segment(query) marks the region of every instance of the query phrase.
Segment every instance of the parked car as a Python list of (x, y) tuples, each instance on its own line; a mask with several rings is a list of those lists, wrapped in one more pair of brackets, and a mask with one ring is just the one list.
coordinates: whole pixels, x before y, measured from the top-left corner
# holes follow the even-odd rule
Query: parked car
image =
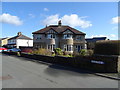
[(9, 49), (2, 47), (0, 47), (0, 52), (7, 51)]
[(17, 52), (22, 51), (20, 49), (16, 48), (13, 48), (11, 49), (6, 50), (9, 52)]
[(20, 50), (22, 51), (20, 52), (27, 53), (32, 53), (33, 50), (30, 48), (25, 48)]

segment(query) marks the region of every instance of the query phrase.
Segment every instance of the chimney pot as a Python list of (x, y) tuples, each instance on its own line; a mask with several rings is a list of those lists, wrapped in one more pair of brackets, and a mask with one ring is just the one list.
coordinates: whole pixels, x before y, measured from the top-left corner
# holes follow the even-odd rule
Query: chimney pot
[(60, 26), (62, 25), (61, 20), (58, 21), (58, 22), (59, 27)]
[(23, 34), (20, 32), (17, 33), (18, 37), (19, 36)]

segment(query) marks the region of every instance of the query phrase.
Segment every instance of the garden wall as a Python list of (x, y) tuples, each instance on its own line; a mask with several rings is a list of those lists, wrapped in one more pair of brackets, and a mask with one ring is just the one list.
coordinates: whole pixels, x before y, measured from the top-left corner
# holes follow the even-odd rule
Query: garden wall
[[(68, 66), (75, 67), (79, 69), (83, 69), (88, 70), (95, 72), (105, 72), (103, 73), (115, 72), (115, 73), (120, 71), (120, 56), (113, 55), (109, 56), (111, 55), (98, 55), (88, 56), (74, 57), (70, 57), (54, 56), (56, 57), (50, 56), (41, 55), (29, 54), (21, 53), (21, 56), (27, 58), (31, 59), (29, 60), (34, 60), (47, 62), (51, 63), (55, 64), (54, 63), (63, 65)], [(13, 55), (18, 55), (15, 53), (7, 53), (6, 51), (6, 54)]]
[(92, 71), (97, 72), (108, 72), (106, 73), (111, 72), (120, 72), (120, 58), (119, 56), (115, 56), (101, 55), (87, 56), (75, 57), (71, 57), (55, 56), (56, 57), (51, 56), (39, 55), (34, 55), (26, 54), (22, 53), (21, 56), (28, 58), (42, 61), (51, 63), (55, 63), (67, 66), (70, 66), (78, 68)]

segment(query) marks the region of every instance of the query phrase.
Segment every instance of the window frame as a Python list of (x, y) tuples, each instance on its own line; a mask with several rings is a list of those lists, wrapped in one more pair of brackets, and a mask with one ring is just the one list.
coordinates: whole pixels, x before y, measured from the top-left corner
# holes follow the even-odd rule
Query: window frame
[(73, 35), (71, 34), (64, 34), (63, 37), (65, 39), (72, 39), (73, 37)]
[(56, 34), (47, 34), (47, 39), (56, 39)]
[(73, 45), (69, 45), (65, 44), (64, 47), (64, 51), (73, 51)]

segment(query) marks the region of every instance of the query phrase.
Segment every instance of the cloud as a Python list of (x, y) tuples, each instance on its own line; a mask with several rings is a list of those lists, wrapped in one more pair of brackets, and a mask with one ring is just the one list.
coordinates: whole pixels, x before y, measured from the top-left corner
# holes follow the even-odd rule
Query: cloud
[(36, 16), (32, 14), (28, 14), (28, 16), (31, 16), (29, 17), (34, 18)]
[(117, 36), (113, 34), (111, 34), (110, 33), (109, 37), (113, 38)]
[(87, 28), (92, 26), (91, 22), (84, 19), (87, 18), (87, 17), (82, 18), (84, 17), (79, 17), (77, 14), (65, 15), (63, 17), (59, 17), (59, 15), (57, 14), (55, 15), (48, 16), (44, 21), (43, 19), (43, 24), (46, 25), (57, 24), (60, 19), (62, 22), (62, 24), (67, 25), (74, 27), (78, 27), (78, 26), (82, 28)]
[(116, 26), (111, 29), (113, 30), (118, 30), (118, 26)]
[(2, 23), (13, 24), (19, 26), (17, 25), (22, 25), (23, 22), (18, 18), (20, 17), (9, 15), (11, 14), (3, 13), (4, 14), (0, 15), (0, 22)]
[(43, 24), (46, 25), (57, 24), (57, 23), (59, 19), (59, 15), (58, 14), (49, 16), (44, 20), (43, 19)]
[[(107, 37), (109, 39), (115, 39), (117, 36), (114, 34), (110, 34), (108, 35), (93, 35), (89, 38), (98, 37)], [(88, 37), (87, 36), (87, 38), (88, 38)]]
[(93, 35), (89, 38), (98, 37), (107, 37), (107, 35)]
[(116, 24), (120, 23), (120, 17), (113, 17), (111, 21), (112, 24)]
[(44, 11), (49, 11), (49, 9), (48, 8), (44, 8)]

